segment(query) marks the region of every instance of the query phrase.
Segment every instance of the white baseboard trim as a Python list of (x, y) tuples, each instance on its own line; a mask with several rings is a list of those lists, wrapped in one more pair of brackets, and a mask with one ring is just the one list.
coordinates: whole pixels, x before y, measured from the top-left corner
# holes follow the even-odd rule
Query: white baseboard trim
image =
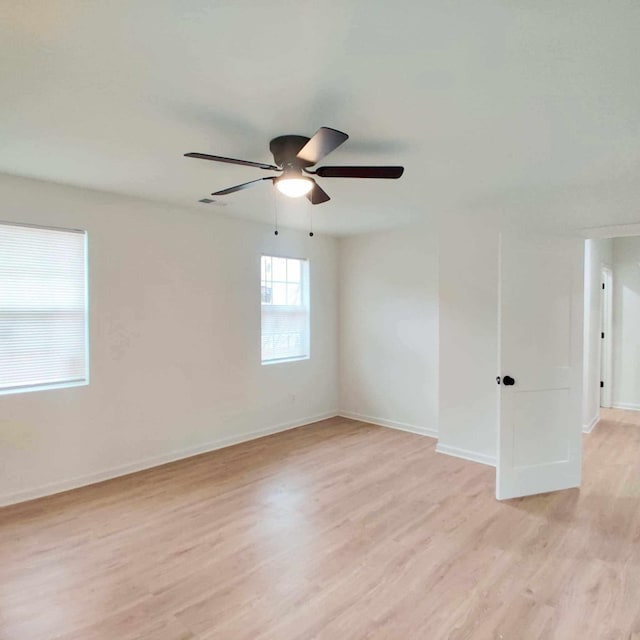
[(611, 408), (618, 409), (640, 411), (640, 404), (628, 403), (613, 403)]
[(379, 426), (385, 427), (434, 438), (438, 438), (438, 430), (433, 428), (423, 427), (376, 417), (366, 415), (344, 410), (339, 410), (338, 415), (342, 417), (372, 424)]
[(456, 447), (445, 445), (439, 443), (436, 447), (437, 452), (474, 462), (480, 463), (486, 465), (496, 467), (496, 459), (495, 457)]
[(222, 438), (191, 447), (148, 458), (91, 474), (80, 476), (65, 480), (50, 483), (34, 488), (7, 494), (0, 496), (0, 507), (3, 507), (55, 494), (93, 484), (151, 468), (204, 453), (300, 427), (337, 416), (337, 410), (286, 423), (242, 434)]
[(588, 424), (583, 425), (583, 433), (591, 433), (599, 421), (600, 417), (598, 413)]

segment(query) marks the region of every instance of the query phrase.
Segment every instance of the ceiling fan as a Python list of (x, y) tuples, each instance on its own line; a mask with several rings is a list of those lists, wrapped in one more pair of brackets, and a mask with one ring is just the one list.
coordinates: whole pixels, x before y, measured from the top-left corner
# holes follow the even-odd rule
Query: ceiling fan
[(215, 196), (227, 195), (247, 188), (264, 181), (272, 181), (281, 193), (290, 197), (300, 197), (305, 195), (313, 205), (327, 202), (331, 198), (310, 175), (314, 175), (324, 178), (399, 179), (402, 175), (405, 167), (399, 166), (329, 166), (319, 167), (314, 171), (309, 169), (346, 141), (349, 135), (328, 127), (322, 127), (310, 138), (298, 135), (283, 135), (270, 140), (270, 150), (273, 155), (275, 164), (268, 164), (193, 152), (184, 154), (188, 157), (253, 167), (265, 170), (283, 172), (278, 176), (264, 177), (211, 193)]

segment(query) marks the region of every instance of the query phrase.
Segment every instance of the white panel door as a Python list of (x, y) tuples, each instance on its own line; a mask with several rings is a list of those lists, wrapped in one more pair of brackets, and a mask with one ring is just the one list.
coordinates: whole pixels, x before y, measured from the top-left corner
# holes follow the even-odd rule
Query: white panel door
[(582, 431), (581, 401), (582, 387), (583, 263), (584, 242), (577, 239), (503, 233), (500, 242), (499, 354), (499, 412), (497, 482), (497, 499), (506, 499), (580, 486)]

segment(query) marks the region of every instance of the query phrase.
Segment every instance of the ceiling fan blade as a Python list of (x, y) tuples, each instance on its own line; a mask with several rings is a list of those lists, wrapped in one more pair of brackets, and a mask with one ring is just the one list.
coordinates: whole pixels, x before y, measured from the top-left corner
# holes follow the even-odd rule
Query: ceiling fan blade
[(321, 204), (330, 200), (329, 196), (314, 180), (314, 185), (311, 191), (306, 196), (310, 202), (314, 205)]
[(194, 152), (184, 154), (185, 157), (202, 159), (226, 163), (253, 167), (268, 170), (280, 171), (281, 169), (274, 165), (230, 158)]
[(302, 160), (311, 164), (315, 164), (338, 147), (347, 140), (349, 136), (345, 133), (339, 131), (328, 127), (321, 127), (297, 154), (297, 158)]
[(397, 179), (401, 177), (404, 171), (404, 167), (398, 166), (328, 166), (324, 167), (320, 167), (314, 172), (317, 176), (328, 178), (362, 178), (385, 179)]
[(272, 177), (264, 177), (258, 179), (215, 192), (210, 195), (216, 196), (225, 195), (233, 193), (247, 188), (260, 182), (270, 180), (272, 181), (276, 178)]

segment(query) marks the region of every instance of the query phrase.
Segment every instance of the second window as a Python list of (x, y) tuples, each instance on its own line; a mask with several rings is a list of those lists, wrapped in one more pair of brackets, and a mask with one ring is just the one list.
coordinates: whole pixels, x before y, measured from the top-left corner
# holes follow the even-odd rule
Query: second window
[(309, 344), (309, 266), (307, 260), (268, 256), (261, 256), (261, 287), (262, 363), (281, 362), (308, 358), (310, 353)]

